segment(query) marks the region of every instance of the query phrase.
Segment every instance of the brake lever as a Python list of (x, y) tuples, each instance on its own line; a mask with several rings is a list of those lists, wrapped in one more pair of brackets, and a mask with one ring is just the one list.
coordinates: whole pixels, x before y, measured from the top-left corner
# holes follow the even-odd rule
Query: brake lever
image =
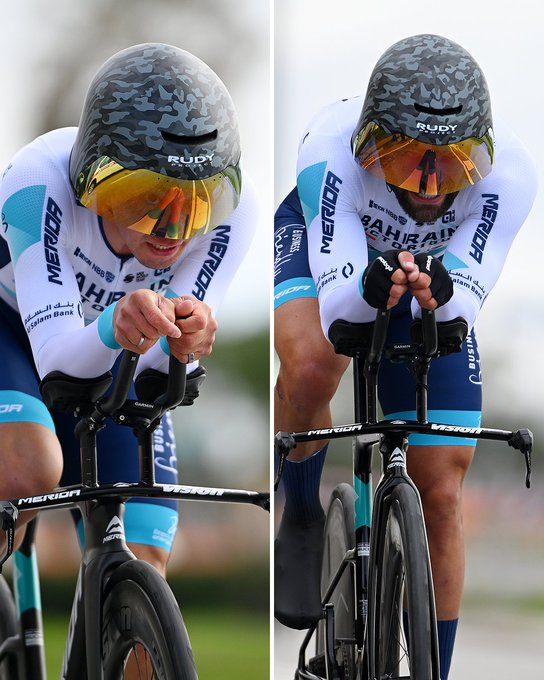
[(282, 477), (286, 460), (292, 449), (296, 447), (296, 443), (293, 437), (288, 432), (278, 432), (274, 438), (274, 453), (279, 457), (278, 467), (274, 484), (274, 491), (277, 491)]
[(529, 489), (531, 485), (532, 461), (533, 433), (528, 429), (524, 428), (514, 432), (513, 432), (511, 437), (508, 441), (508, 445), (521, 452), (524, 456), (526, 468), (525, 486)]
[(0, 501), (0, 507), (1, 527), (6, 535), (6, 546), (2, 555), (0, 558), (0, 574), (4, 564), (13, 552), (16, 521), (18, 517), (19, 511), (10, 501)]

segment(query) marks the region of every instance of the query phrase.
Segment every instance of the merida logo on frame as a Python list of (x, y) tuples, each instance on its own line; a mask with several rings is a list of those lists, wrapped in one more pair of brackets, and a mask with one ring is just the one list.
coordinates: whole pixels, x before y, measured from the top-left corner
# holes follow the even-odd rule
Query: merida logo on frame
[(75, 496), (79, 496), (81, 492), (80, 489), (74, 489), (70, 490), (67, 490), (36, 496), (18, 499), (17, 504), (20, 505), (24, 505), (36, 503), (41, 503), (45, 502), (49, 500), (63, 500), (71, 498)]

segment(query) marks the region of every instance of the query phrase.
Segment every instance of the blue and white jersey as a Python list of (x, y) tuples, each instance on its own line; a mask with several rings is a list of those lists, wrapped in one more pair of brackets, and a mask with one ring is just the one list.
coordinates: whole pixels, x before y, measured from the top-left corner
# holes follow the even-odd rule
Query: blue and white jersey
[[(352, 155), (351, 138), (362, 108), (363, 98), (357, 97), (330, 104), (316, 115), (305, 130), (299, 146), (297, 173), (297, 186), (307, 228), (310, 269), (317, 288), (323, 328), (326, 336), (331, 323), (339, 317), (356, 323), (374, 320), (375, 312), (363, 299), (361, 277), (368, 263), (383, 252), (392, 249), (431, 254), (442, 259), (454, 282), (454, 294), (451, 300), (437, 311), (437, 320), (444, 321), (462, 315), (472, 327), (484, 301), (498, 279), (515, 236), (529, 213), (536, 194), (537, 174), (533, 160), (518, 138), (499, 121), (495, 128), (495, 158), (492, 172), (478, 183), (459, 192), (448, 211), (434, 223), (418, 223), (405, 212), (387, 184), (361, 168)], [(417, 305), (414, 300), (413, 313), (417, 313)]]
[[(112, 320), (114, 303), (126, 294), (146, 287), (166, 296), (191, 295), (206, 302), (215, 313), (254, 236), (257, 208), (254, 188), (245, 174), (240, 203), (227, 222), (204, 236), (197, 236), (188, 242), (179, 260), (167, 269), (150, 269), (139, 263), (134, 257), (118, 255), (111, 249), (98, 216), (76, 202), (68, 173), (70, 153), (78, 128), (64, 128), (43, 135), (22, 149), (6, 169), (0, 184), (0, 206), (2, 214), (2, 226), (0, 242), (0, 298), (19, 312), (31, 344), (36, 365), (41, 377), (53, 370), (62, 370), (77, 377), (93, 377), (110, 369), (120, 350), (113, 336)], [(151, 367), (165, 370), (167, 359), (167, 343), (158, 343), (139, 361), (139, 371)]]

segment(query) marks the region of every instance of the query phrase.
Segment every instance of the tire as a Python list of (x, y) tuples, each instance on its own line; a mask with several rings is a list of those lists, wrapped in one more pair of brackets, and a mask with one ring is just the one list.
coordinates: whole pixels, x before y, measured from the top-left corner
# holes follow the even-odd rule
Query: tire
[[(346, 553), (355, 546), (355, 523), (354, 519), (355, 491), (350, 485), (344, 483), (339, 485), (333, 490), (327, 514), (324, 532), (324, 545), (321, 576), (321, 592), (324, 596)], [(334, 606), (335, 641), (336, 659), (342, 674), (342, 680), (353, 680), (355, 676), (356, 647), (355, 642), (355, 599), (353, 567), (347, 566), (329, 600)], [(325, 677), (324, 653), (325, 647), (325, 629), (324, 622), (320, 621), (317, 631), (316, 644), (316, 658), (312, 668), (316, 671), (322, 671), (322, 676)]]
[[(434, 596), (427, 542), (420, 502), (417, 492), (410, 484), (402, 483), (395, 486), (385, 502), (385, 508), (378, 535), (373, 536), (371, 543), (371, 570), (369, 588), (369, 620), (368, 648), (372, 678), (406, 677), (415, 680), (439, 680), (439, 663)], [(402, 617), (404, 606), (408, 615)], [(407, 631), (402, 622), (406, 619)]]
[[(157, 680), (197, 680), (197, 674), (187, 632), (178, 605), (167, 583), (155, 569), (145, 562), (134, 560), (123, 564), (114, 572), (106, 587), (103, 608), (103, 663), (105, 680), (122, 680), (125, 676), (125, 669), (133, 667), (131, 678), (136, 677)], [(140, 674), (136, 673), (135, 665), (140, 669)]]
[[(8, 638), (19, 634), (15, 606), (12, 593), (4, 577), (0, 574), (0, 646)], [(15, 680), (19, 677), (18, 672), (18, 661), (15, 654), (8, 654), (0, 663), (0, 680)]]

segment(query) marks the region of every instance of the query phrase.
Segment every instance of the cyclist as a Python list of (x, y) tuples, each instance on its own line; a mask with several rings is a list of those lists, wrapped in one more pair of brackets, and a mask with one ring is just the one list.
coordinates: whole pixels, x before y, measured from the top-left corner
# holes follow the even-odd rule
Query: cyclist
[[(54, 130), (29, 143), (11, 161), (0, 184), (0, 203), (3, 227), (0, 242), (0, 345), (3, 359), (0, 375), (0, 498), (17, 498), (48, 492), (57, 485), (79, 482), (79, 445), (73, 434), (74, 418), (48, 412), (39, 395), (39, 379), (57, 369), (77, 378), (95, 378), (112, 368), (123, 348), (142, 354), (138, 370), (152, 368), (166, 372), (170, 351), (193, 372), (200, 358), (210, 353), (217, 326), (214, 314), (255, 233), (256, 193), (240, 167), (240, 143), (235, 109), (225, 85), (204, 62), (180, 48), (160, 43), (148, 43), (127, 48), (112, 56), (97, 72), (88, 90), (79, 126)], [(126, 537), (134, 553), (164, 572), (177, 525), (176, 502), (159, 499), (133, 500), (126, 504)], [(100, 481), (138, 481), (137, 443), (129, 430), (110, 423), (101, 434), (101, 451), (116, 452), (99, 460)], [(157, 481), (176, 483), (176, 454), (171, 421), (167, 417), (155, 433)]]
[[(480, 67), (466, 50), (451, 40), (435, 35), (416, 35), (400, 41), (384, 52), (371, 75), (366, 95), (329, 104), (313, 118), (300, 139), (296, 187), (278, 208), (275, 221), (275, 346), (281, 362), (275, 393), (276, 431), (299, 431), (325, 427), (331, 422), (329, 403), (350, 360), (335, 354), (327, 338), (331, 323), (338, 318), (361, 323), (373, 321), (376, 307), (393, 307), (390, 334), (397, 340), (409, 339), (411, 320), (421, 306), (435, 310), (439, 324), (463, 317), (471, 330), (461, 353), (437, 359), (430, 368), (429, 418), (458, 425), (478, 426), (481, 415), (481, 381), (478, 349), (472, 328), (481, 306), (497, 280), (510, 247), (534, 200), (536, 185), (535, 165), (520, 142), (502, 122), (493, 126), (488, 88)], [(413, 435), (410, 439), (408, 470), (420, 490), (426, 520), (436, 595), (442, 679), (448, 676), (463, 586), (464, 554), (461, 511), (462, 483), (474, 453), (475, 440)], [(324, 515), (318, 494), (327, 445), (310, 443), (297, 446), (286, 463), (284, 474), (285, 507), (276, 542), (275, 605), (277, 620), (294, 628), (306, 628), (320, 616), (319, 574)], [(384, 361), (380, 376), (380, 401), (386, 417), (415, 419), (413, 378), (405, 368)]]

